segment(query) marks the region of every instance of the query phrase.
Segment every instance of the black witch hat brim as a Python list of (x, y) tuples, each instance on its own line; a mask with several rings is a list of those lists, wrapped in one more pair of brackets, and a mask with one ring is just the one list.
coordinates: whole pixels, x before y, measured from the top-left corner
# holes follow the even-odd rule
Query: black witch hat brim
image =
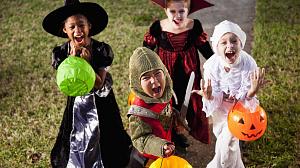
[(63, 31), (64, 21), (70, 16), (77, 14), (81, 14), (85, 16), (91, 24), (91, 29), (89, 33), (89, 37), (95, 35), (99, 33), (106, 28), (106, 27), (108, 23), (108, 16), (105, 10), (99, 5), (95, 3), (87, 2), (82, 2), (84, 3), (80, 3), (68, 5), (61, 7), (53, 11), (46, 16), (43, 21), (42, 25), (45, 31), (55, 36), (66, 38), (67, 38), (67, 36)]

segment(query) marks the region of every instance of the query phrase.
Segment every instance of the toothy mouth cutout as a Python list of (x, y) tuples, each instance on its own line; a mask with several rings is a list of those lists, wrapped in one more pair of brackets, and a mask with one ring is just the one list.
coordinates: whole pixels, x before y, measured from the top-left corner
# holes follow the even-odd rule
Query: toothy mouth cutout
[(252, 134), (250, 135), (243, 132), (241, 132), (243, 135), (249, 137), (247, 138), (257, 137), (262, 131), (261, 129), (256, 135)]

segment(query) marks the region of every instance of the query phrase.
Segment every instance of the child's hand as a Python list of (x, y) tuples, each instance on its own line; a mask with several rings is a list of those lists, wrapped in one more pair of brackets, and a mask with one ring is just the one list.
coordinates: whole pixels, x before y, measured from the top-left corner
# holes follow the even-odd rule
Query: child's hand
[(195, 93), (199, 95), (203, 96), (203, 91), (201, 90), (192, 90), (191, 94), (192, 93)]
[(205, 83), (204, 79), (201, 79), (201, 89), (203, 92), (203, 97), (209, 100), (212, 100), (213, 99), (212, 92), (211, 80), (209, 78), (207, 82), (207, 87), (205, 87)]
[(258, 69), (251, 73), (250, 76), (251, 83), (251, 87), (247, 94), (247, 97), (252, 97), (257, 93), (259, 89), (265, 85), (268, 81), (267, 81), (264, 79), (265, 75), (265, 69), (263, 68), (258, 68)]
[(86, 48), (83, 47), (81, 51), (81, 55), (80, 53), (81, 58), (85, 59), (88, 63), (89, 61), (90, 63), (91, 57), (90, 51)]
[(76, 56), (80, 56), (81, 52), (82, 48), (83, 47), (75, 46), (71, 44), (70, 55)]
[(166, 143), (163, 147), (164, 155), (164, 157), (168, 157), (172, 155), (174, 153), (175, 147), (173, 144), (169, 143), (167, 145)]
[(84, 59), (88, 62), (90, 62), (91, 56), (90, 52), (87, 48), (83, 47), (75, 46), (71, 45), (70, 55), (80, 56), (80, 57)]
[(213, 99), (212, 92), (211, 80), (209, 78), (208, 81), (207, 87), (205, 87), (205, 82), (202, 78), (201, 80), (201, 90), (192, 90), (192, 93), (198, 93), (196, 94), (200, 95), (206, 99), (211, 100)]

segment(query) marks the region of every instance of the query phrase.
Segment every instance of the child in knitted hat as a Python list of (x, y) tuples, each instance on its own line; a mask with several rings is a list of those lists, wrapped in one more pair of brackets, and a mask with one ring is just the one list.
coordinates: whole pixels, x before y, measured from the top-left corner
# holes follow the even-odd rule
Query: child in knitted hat
[[(133, 158), (136, 162), (136, 163), (129, 166), (137, 168), (147, 166), (153, 161), (159, 157), (170, 157), (174, 152), (175, 147), (171, 140), (171, 132), (173, 125), (173, 121), (174, 117), (171, 106), (171, 100), (173, 91), (172, 88), (172, 81), (166, 68), (158, 56), (155, 52), (145, 47), (141, 47), (136, 49), (130, 59), (129, 65), (130, 81), (130, 86), (131, 90), (135, 96), (131, 102), (130, 108), (128, 112), (129, 120), (129, 128), (133, 145), (138, 151)], [(138, 159), (141, 161), (137, 164)]]
[[(84, 59), (91, 65), (95, 73), (96, 79), (94, 87), (91, 92), (83, 96), (75, 96), (77, 97), (68, 96), (67, 103), (56, 142), (51, 152), (51, 161), (52, 167), (105, 167), (118, 168), (125, 167), (128, 163), (131, 150), (131, 142), (130, 138), (124, 129), (119, 110), (112, 88), (112, 79), (108, 72), (109, 67), (112, 63), (114, 55), (110, 46), (106, 43), (98, 41), (90, 37), (101, 32), (107, 26), (108, 20), (107, 14), (101, 6), (95, 3), (85, 2), (81, 3), (77, 0), (65, 0), (65, 5), (56, 9), (47, 15), (43, 21), (43, 28), (49, 33), (55, 36), (69, 39), (65, 43), (53, 49), (52, 58), (52, 66), (56, 69), (67, 58), (75, 55)], [(116, 151), (111, 149), (114, 145), (113, 149), (119, 149)]]
[(213, 132), (216, 137), (215, 155), (212, 161), (207, 166), (207, 168), (217, 168), (221, 167), (240, 168), (244, 167), (241, 156), (239, 144), (239, 140), (231, 134), (228, 128), (227, 118), (229, 110), (233, 107), (236, 101), (240, 100), (244, 102), (246, 106), (255, 108), (259, 104), (256, 94), (261, 87), (267, 82), (264, 80), (265, 72), (264, 68), (258, 68), (254, 59), (242, 49), (245, 46), (246, 36), (245, 32), (236, 24), (226, 20), (215, 26), (213, 35), (211, 38), (213, 49), (215, 53), (212, 57), (205, 62), (204, 67), (204, 80), (201, 81), (201, 90), (194, 90), (193, 92), (203, 95), (203, 111), (205, 111), (207, 117), (211, 116), (213, 123)]

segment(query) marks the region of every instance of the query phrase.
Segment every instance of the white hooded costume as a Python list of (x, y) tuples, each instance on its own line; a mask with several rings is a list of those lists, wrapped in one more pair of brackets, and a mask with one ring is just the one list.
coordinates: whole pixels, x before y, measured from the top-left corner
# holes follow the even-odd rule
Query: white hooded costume
[[(219, 41), (224, 34), (230, 32), (235, 34), (241, 40), (241, 48), (244, 47), (246, 40), (246, 35), (237, 24), (236, 24), (226, 20), (216, 25), (212, 38), (211, 36), (212, 46), (215, 54), (206, 61), (204, 65), (204, 80), (212, 79), (211, 80), (213, 100), (208, 100), (203, 97), (203, 110), (208, 118), (211, 115), (213, 123), (213, 132), (216, 137), (215, 155), (212, 161), (207, 166), (207, 168), (244, 168), (244, 165), (242, 161), (239, 144), (239, 140), (231, 134), (228, 128), (227, 118), (229, 110), (233, 107), (234, 103), (226, 101), (222, 98), (224, 93), (232, 95), (235, 95), (236, 99), (244, 100), (245, 107), (246, 106), (254, 108), (258, 105), (258, 100), (254, 97), (246, 100), (246, 95), (251, 86), (250, 73), (257, 69), (257, 65), (254, 59), (242, 49), (237, 60), (232, 64), (227, 64), (221, 57), (217, 50), (217, 46)], [(226, 72), (224, 68), (229, 66), (230, 70)]]

